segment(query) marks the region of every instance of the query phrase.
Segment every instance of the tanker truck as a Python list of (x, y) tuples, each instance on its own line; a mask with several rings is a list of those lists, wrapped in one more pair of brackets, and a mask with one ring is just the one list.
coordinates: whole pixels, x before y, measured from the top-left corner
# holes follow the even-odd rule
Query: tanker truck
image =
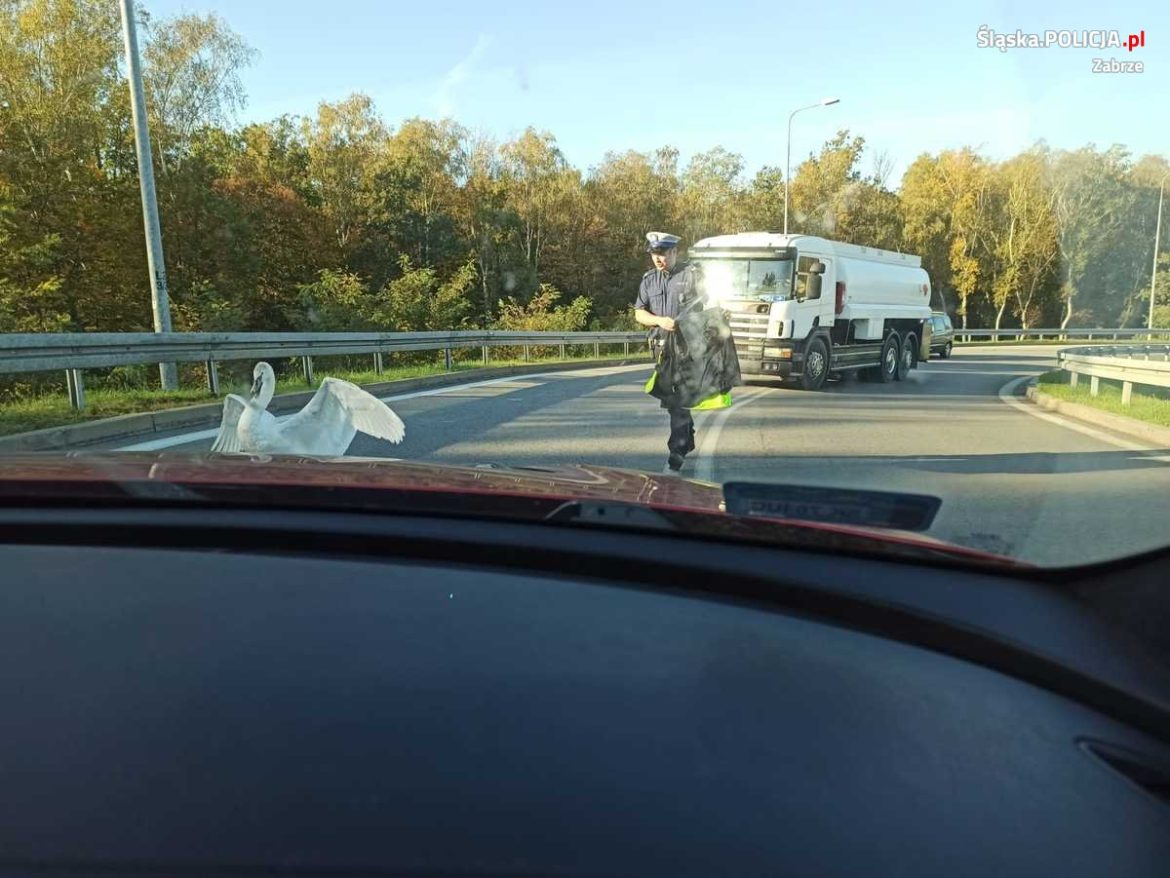
[(807, 390), (820, 390), (829, 377), (857, 371), (864, 379), (885, 382), (900, 380), (929, 357), (931, 325), (931, 284), (919, 257), (805, 235), (753, 232), (704, 238), (689, 248), (688, 256), (696, 274), (696, 286), (709, 307), (722, 307), (727, 313), (744, 375), (795, 379)]

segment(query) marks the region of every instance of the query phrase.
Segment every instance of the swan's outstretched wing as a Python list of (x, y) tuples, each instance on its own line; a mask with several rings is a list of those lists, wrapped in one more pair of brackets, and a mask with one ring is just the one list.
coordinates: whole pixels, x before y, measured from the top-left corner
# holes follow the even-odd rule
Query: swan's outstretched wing
[(354, 384), (336, 379), (325, 379), (332, 397), (339, 400), (349, 413), (353, 423), (358, 431), (397, 444), (403, 441), (405, 434), (405, 425), (401, 419), (388, 405)]
[(306, 453), (343, 454), (355, 432), (359, 431), (395, 443), (401, 442), (405, 435), (405, 426), (401, 419), (384, 403), (354, 384), (334, 378), (325, 378), (317, 392), (307, 405), (280, 426), (281, 443), (292, 450)]
[(240, 442), (238, 432), (238, 422), (247, 404), (243, 398), (235, 394), (229, 394), (224, 401), (223, 419), (217, 436), (211, 448), (211, 452), (222, 453), (236, 453), (240, 451)]

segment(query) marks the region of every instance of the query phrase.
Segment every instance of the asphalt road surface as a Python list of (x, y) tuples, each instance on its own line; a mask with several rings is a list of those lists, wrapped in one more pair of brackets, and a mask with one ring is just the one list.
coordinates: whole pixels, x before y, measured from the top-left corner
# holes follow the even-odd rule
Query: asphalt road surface
[[(688, 460), (682, 476), (718, 482), (737, 480), (895, 490), (933, 494), (944, 501), (930, 534), (945, 540), (1046, 565), (1085, 564), (1170, 544), (1170, 449), (1159, 449), (1039, 411), (1019, 397), (1026, 378), (1054, 367), (1056, 347), (957, 348), (952, 359), (924, 364), (905, 381), (884, 385), (845, 379), (816, 394), (761, 381), (736, 390), (733, 408), (696, 416), (698, 449)], [(359, 434), (348, 454), (463, 464), (550, 465), (587, 462), (661, 473), (666, 459), (667, 414), (641, 389), (650, 367), (638, 365), (514, 377), (394, 397), (388, 401), (407, 424), (407, 438), (399, 447)], [(128, 447), (206, 450), (211, 440), (205, 431)]]

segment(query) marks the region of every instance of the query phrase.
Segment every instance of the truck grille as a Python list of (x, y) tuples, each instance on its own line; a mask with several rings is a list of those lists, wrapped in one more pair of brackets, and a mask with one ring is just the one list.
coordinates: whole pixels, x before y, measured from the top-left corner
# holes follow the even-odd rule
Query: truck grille
[(729, 321), (735, 342), (737, 353), (740, 357), (752, 359), (761, 359), (763, 355), (763, 348), (767, 332), (769, 318), (767, 314), (759, 314), (733, 313)]

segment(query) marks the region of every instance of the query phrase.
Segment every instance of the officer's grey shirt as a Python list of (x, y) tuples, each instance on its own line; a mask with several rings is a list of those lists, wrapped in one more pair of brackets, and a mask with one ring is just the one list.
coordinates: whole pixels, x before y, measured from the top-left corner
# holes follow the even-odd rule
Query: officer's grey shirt
[(693, 283), (691, 274), (686, 263), (678, 263), (672, 271), (662, 271), (652, 269), (644, 274), (634, 307), (645, 310), (657, 316), (676, 318), (682, 310), (684, 297), (691, 290)]

